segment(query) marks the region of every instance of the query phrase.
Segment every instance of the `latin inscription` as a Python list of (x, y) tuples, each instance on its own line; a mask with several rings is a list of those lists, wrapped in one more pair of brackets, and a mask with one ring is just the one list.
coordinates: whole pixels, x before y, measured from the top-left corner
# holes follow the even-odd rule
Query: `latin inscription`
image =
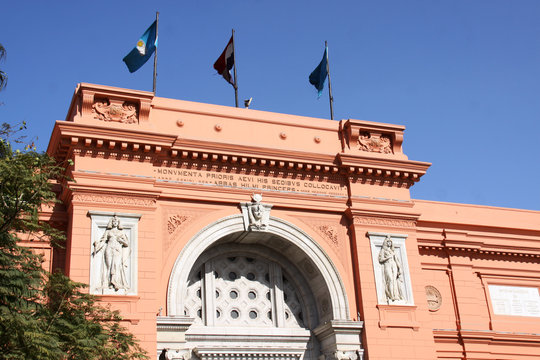
[(251, 175), (222, 173), (211, 171), (162, 168), (154, 168), (155, 179), (200, 185), (207, 185), (214, 186), (238, 188), (262, 191), (271, 191), (313, 194), (329, 196), (343, 197), (347, 197), (347, 187), (343, 184), (333, 182), (313, 180), (287, 179), (269, 177), (257, 175)]
[(538, 288), (530, 287), (507, 286), (495, 285), (489, 285), (489, 290), (494, 314), (501, 315), (519, 316), (540, 317), (540, 298)]

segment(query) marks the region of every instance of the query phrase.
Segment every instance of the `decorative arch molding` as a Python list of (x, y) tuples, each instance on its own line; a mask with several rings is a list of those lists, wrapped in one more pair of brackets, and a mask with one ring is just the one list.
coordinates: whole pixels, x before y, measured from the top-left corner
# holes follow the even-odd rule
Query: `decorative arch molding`
[[(245, 232), (244, 221), (242, 214), (238, 214), (222, 218), (205, 227), (192, 237), (180, 253), (175, 262), (169, 280), (167, 292), (167, 316), (183, 316), (183, 310), (182, 295), (186, 289), (187, 279), (191, 270), (203, 252), (224, 237), (231, 234)], [(334, 264), (318, 243), (302, 230), (296, 226), (280, 218), (270, 217), (266, 234), (273, 234), (294, 245), (304, 253), (306, 257), (310, 259), (312, 263), (317, 265), (318, 270), (323, 279), (329, 295), (331, 304), (331, 320), (350, 320), (348, 301), (344, 285)]]

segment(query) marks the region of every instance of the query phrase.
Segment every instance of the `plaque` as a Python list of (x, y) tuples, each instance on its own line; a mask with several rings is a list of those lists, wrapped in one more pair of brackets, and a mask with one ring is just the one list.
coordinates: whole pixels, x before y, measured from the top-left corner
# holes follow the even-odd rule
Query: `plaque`
[(538, 288), (534, 287), (508, 286), (496, 285), (489, 285), (489, 291), (494, 315), (500, 315), (515, 316), (540, 317), (540, 297)]

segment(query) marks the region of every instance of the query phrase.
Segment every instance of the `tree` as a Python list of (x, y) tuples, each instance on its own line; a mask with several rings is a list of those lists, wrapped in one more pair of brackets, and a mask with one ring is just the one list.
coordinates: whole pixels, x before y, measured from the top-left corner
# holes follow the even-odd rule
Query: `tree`
[[(27, 359), (45, 360), (54, 359), (62, 360), (81, 359), (95, 360), (124, 359), (147, 359), (146, 354), (137, 343), (135, 338), (122, 326), (119, 314), (97, 304), (95, 297), (84, 292), (85, 284), (75, 283), (59, 272), (51, 274), (43, 270), (41, 257), (18, 243), (21, 236), (50, 241), (54, 247), (64, 242), (64, 234), (38, 218), (42, 207), (58, 201), (52, 187), (53, 183), (61, 183), (65, 169), (64, 164), (60, 164), (46, 154), (35, 151), (32, 144), (24, 146), (18, 131), (25, 129), (25, 124), (15, 127), (3, 123), (0, 127), (0, 359), (18, 360)], [(13, 146), (23, 146), (22, 150), (13, 150)]]
[[(4, 88), (6, 86), (7, 82), (7, 74), (3, 71), (0, 70), (0, 90)], [(0, 43), (0, 61), (6, 58), (6, 51), (4, 47)]]

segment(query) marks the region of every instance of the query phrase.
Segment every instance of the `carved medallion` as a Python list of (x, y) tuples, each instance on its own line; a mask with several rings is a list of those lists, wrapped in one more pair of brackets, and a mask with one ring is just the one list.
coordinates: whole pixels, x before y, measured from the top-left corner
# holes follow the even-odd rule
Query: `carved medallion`
[(440, 309), (442, 302), (442, 297), (439, 291), (433, 286), (429, 285), (425, 287), (427, 301), (429, 310), (432, 311), (436, 311)]
[(104, 121), (108, 121), (124, 123), (131, 124), (137, 122), (137, 108), (136, 104), (128, 102), (108, 100), (109, 99), (96, 99), (92, 107), (92, 111), (94, 114), (94, 118)]
[(391, 140), (388, 136), (377, 133), (361, 132), (358, 139), (359, 149), (364, 151), (382, 153), (388, 154), (392, 153), (391, 144)]

